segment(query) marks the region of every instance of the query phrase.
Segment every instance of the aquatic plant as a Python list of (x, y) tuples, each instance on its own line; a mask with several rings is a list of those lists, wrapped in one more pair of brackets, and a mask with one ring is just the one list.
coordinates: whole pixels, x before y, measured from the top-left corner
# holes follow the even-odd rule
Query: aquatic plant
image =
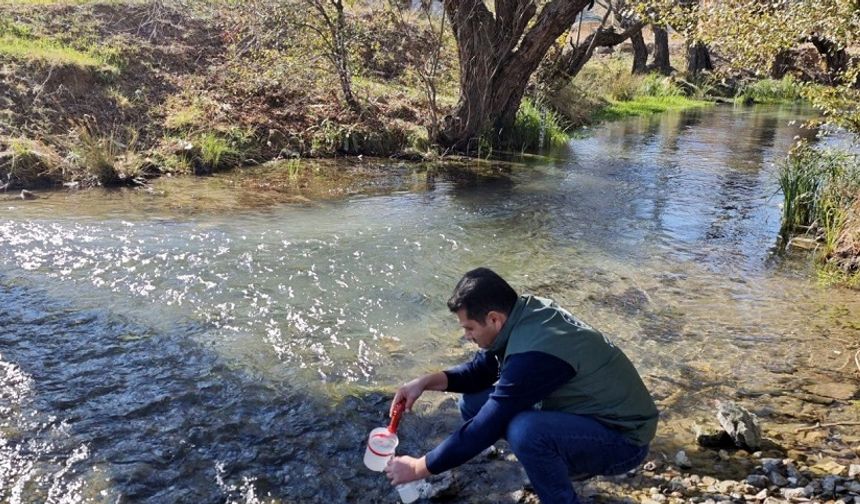
[(822, 265), (819, 269), (819, 278), (828, 284), (837, 283), (849, 286), (860, 286), (860, 271), (845, 271), (832, 261), (834, 254), (848, 231), (852, 209), (860, 195), (860, 159), (856, 153), (830, 148), (814, 148), (806, 143), (799, 143), (779, 167), (778, 179), (784, 198), (780, 237), (781, 246), (785, 247), (794, 235), (807, 235), (819, 243), (817, 257)]

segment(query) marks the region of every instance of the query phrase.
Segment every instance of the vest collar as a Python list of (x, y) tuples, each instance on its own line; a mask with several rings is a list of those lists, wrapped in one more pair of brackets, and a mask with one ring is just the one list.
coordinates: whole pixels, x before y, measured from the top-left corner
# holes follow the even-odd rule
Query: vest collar
[(529, 296), (519, 296), (518, 300), (507, 318), (505, 323), (488, 350), (503, 359), (508, 341), (513, 328), (517, 323), (522, 315), (524, 308), (527, 303)]

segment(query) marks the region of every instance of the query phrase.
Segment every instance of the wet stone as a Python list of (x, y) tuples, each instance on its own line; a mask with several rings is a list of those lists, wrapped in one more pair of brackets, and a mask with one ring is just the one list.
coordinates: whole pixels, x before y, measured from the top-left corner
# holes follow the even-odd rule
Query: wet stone
[(850, 464), (849, 466), (848, 475), (850, 478), (854, 478), (860, 476), (860, 464)]
[(788, 480), (777, 471), (772, 471), (768, 474), (768, 478), (772, 484), (780, 487), (784, 487), (789, 484)]
[(822, 484), (822, 493), (826, 496), (830, 496), (834, 494), (837, 485), (839, 481), (839, 478), (835, 476), (828, 476), (823, 479)]
[(759, 475), (754, 474), (747, 476), (746, 481), (748, 484), (756, 488), (765, 488), (768, 486), (769, 482), (768, 478), (763, 475)]
[(769, 473), (783, 468), (783, 462), (781, 459), (771, 458), (763, 458), (761, 461), (761, 466), (765, 473)]

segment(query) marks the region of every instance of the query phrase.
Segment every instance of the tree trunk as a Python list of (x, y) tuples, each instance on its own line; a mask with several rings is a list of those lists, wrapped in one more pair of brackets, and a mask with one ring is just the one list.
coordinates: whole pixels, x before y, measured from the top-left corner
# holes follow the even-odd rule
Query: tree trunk
[(530, 0), (495, 0), (495, 15), (487, 7), (482, 0), (444, 0), (443, 4), (458, 46), (460, 73), (460, 97), (453, 113), (447, 116), (437, 139), (440, 145), (461, 151), (475, 151), (482, 136), (495, 145), (505, 138), (513, 123), (529, 79), (553, 44), (572, 24), (576, 17), (588, 4), (590, 0), (552, 0), (546, 3), (535, 19), (537, 8)]
[(779, 80), (785, 76), (791, 67), (792, 63), (791, 58), (791, 51), (787, 50), (782, 50), (777, 54), (771, 67), (771, 71), (770, 72), (771, 78)]
[(671, 74), (672, 70), (670, 62), (669, 45), (668, 33), (666, 29), (656, 25), (652, 25), (652, 30), (654, 34), (654, 59), (652, 67), (660, 73), (667, 76)]
[(648, 50), (640, 29), (640, 30), (630, 36), (633, 49), (633, 57), (632, 74), (642, 74), (647, 73), (647, 68)]
[(691, 44), (688, 43), (687, 52), (687, 73), (692, 76), (697, 76), (704, 71), (712, 71), (714, 67), (711, 61), (708, 47), (704, 43), (696, 41)]
[(592, 56), (596, 47), (611, 47), (620, 44), (629, 38), (635, 33), (641, 33), (643, 23), (635, 23), (619, 34), (611, 27), (607, 29), (599, 29), (591, 34), (579, 44), (575, 44), (575, 38), (570, 34), (564, 47), (552, 61), (547, 61), (541, 71), (539, 78), (540, 86), (543, 92), (549, 95), (554, 95), (579, 73)]
[(827, 69), (831, 79), (835, 82), (840, 82), (842, 79), (842, 74), (847, 70), (850, 61), (848, 53), (831, 40), (817, 36), (813, 36), (808, 39), (824, 58)]

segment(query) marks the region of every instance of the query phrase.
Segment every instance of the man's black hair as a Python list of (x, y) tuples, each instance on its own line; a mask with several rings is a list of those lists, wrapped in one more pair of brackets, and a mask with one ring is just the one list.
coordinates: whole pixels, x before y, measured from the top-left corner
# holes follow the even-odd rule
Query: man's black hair
[(482, 267), (466, 272), (456, 286), (452, 295), (447, 303), (448, 308), (455, 313), (461, 309), (465, 309), (467, 318), (483, 324), (489, 311), (499, 311), (509, 316), (518, 298), (516, 291), (501, 277), (492, 270)]

